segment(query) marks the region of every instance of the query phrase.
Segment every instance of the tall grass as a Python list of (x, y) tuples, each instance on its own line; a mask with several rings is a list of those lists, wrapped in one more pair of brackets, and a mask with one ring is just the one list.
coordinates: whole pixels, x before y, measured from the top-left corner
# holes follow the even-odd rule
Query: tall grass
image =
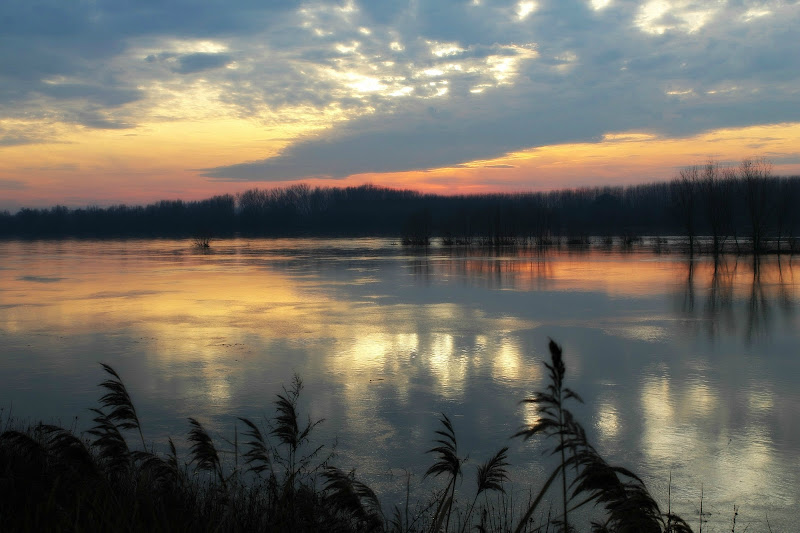
[(564, 386), (566, 372), (562, 348), (551, 339), (549, 346), (551, 361), (545, 363), (550, 381), (545, 392), (538, 392), (523, 401), (536, 407), (538, 417), (535, 423), (518, 431), (514, 436), (526, 439), (541, 435), (555, 442), (550, 453), (559, 455), (560, 461), (542, 487), (539, 493), (527, 510), (515, 531), (520, 532), (526, 520), (541, 503), (543, 497), (555, 479), (560, 478), (561, 514), (555, 519), (555, 525), (566, 531), (570, 531), (569, 514), (588, 504), (600, 505), (605, 511), (604, 518), (592, 522), (593, 531), (650, 532), (682, 532), (691, 531), (687, 523), (670, 511), (663, 513), (641, 479), (625, 467), (609, 465), (588, 441), (584, 430), (567, 406), (568, 401), (582, 402), (581, 398), (573, 391)]
[[(407, 474), (405, 506), (395, 505), (388, 517), (375, 491), (355, 475), (332, 465), (333, 451), (313, 442), (314, 430), (322, 422), (301, 414), (298, 404), (304, 385), (298, 376), (275, 397), (273, 414), (260, 424), (246, 418), (237, 419), (244, 427), (240, 444), (238, 428), (232, 441), (213, 437), (197, 418), (189, 418), (188, 457), (181, 459), (171, 438), (164, 454), (149, 448), (134, 403), (120, 376), (109, 365), (101, 365), (109, 377), (101, 383), (100, 407), (92, 408), (94, 425), (84, 435), (53, 425), (16, 426), (7, 420), (0, 437), (0, 529), (11, 531), (306, 531), (422, 533), (577, 531), (573, 516), (578, 509), (591, 504), (599, 509), (599, 517), (590, 524), (593, 531), (689, 533), (692, 529), (669, 509), (663, 513), (639, 477), (623, 467), (609, 465), (589, 442), (582, 427), (568, 406), (582, 399), (565, 385), (566, 367), (561, 347), (551, 340), (547, 388), (522, 401), (536, 408), (537, 422), (519, 429), (512, 438), (543, 439), (559, 462), (546, 478), (530, 480), (529, 499), (520, 502), (508, 489), (508, 445), (501, 448), (482, 463), (473, 466), (459, 448), (456, 429), (447, 414), (442, 414), (430, 453), (435, 459), (422, 478), (444, 479), (444, 486), (427, 498), (412, 498), (411, 473)], [(474, 469), (473, 490), (463, 489), (465, 469)]]

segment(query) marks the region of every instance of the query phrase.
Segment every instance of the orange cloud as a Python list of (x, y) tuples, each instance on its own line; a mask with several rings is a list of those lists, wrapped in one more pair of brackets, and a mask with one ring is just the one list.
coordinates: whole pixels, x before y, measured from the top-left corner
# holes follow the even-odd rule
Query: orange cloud
[(546, 146), (512, 153), (495, 159), (472, 161), (457, 167), (434, 169), (429, 171), (366, 175), (357, 176), (362, 181), (371, 181), (385, 185), (418, 189), (432, 192), (455, 193), (534, 190), (599, 185), (621, 185), (666, 180), (674, 176), (678, 168), (694, 164), (702, 164), (711, 159), (723, 163), (728, 161), (737, 164), (742, 158), (762, 155), (773, 161), (775, 175), (800, 175), (800, 124), (792, 123), (717, 130), (686, 138), (664, 138), (645, 132), (609, 133), (596, 142)]
[[(201, 176), (200, 169), (274, 156), (298, 138), (321, 127), (298, 124), (267, 126), (241, 119), (213, 119), (198, 122), (180, 121), (151, 124), (128, 130), (88, 130), (81, 128), (56, 130), (59, 141), (3, 147), (0, 181), (17, 185), (3, 194), (20, 205), (143, 203), (169, 198), (196, 199), (253, 188), (287, 185), (295, 182), (246, 182), (216, 181)], [(408, 172), (357, 174), (342, 180), (308, 179), (307, 184), (324, 186), (343, 186), (367, 183), (447, 194), (523, 191), (597, 185), (619, 185), (671, 179), (677, 168), (710, 160), (735, 163), (747, 156), (764, 156), (773, 161), (775, 175), (800, 175), (800, 123), (790, 123), (715, 130), (687, 138), (665, 138), (646, 132), (611, 132), (594, 142), (544, 146), (507, 154), (494, 159), (470, 161), (458, 166)]]

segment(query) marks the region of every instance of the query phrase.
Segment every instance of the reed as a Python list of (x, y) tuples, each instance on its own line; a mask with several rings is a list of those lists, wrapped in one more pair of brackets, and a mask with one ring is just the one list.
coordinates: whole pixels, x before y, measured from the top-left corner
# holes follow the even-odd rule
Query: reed
[[(576, 393), (564, 386), (566, 371), (561, 347), (550, 339), (549, 346), (551, 361), (544, 363), (550, 379), (546, 391), (536, 393), (522, 402), (534, 405), (538, 416), (535, 423), (518, 431), (514, 436), (526, 439), (541, 435), (556, 442), (550, 452), (559, 456), (560, 462), (545, 482), (537, 496), (527, 510), (515, 531), (520, 532), (528, 519), (541, 503), (544, 495), (556, 479), (560, 477), (561, 487), (562, 512), (554, 523), (564, 531), (570, 531), (569, 513), (591, 503), (602, 506), (606, 512), (604, 518), (591, 524), (594, 531), (647, 532), (687, 532), (692, 530), (683, 520), (669, 511), (663, 514), (641, 479), (629, 470), (622, 467), (609, 465), (588, 441), (584, 429), (567, 407), (567, 400), (583, 402)], [(571, 471), (572, 479), (567, 479)]]
[(355, 471), (346, 473), (335, 467), (329, 466), (324, 469), (323, 476), (325, 480), (324, 490), (327, 494), (328, 500), (338, 512), (345, 515), (351, 521), (356, 531), (362, 531), (366, 533), (386, 530), (386, 520), (383, 513), (381, 504), (375, 492), (368, 486), (355, 478)]
[(221, 461), (216, 447), (212, 439), (200, 422), (193, 418), (189, 418), (190, 428), (188, 439), (191, 444), (190, 453), (192, 459), (191, 461), (199, 470), (209, 472), (216, 476), (216, 477), (223, 486), (225, 485), (225, 478), (223, 474)]
[[(543, 438), (559, 462), (545, 480), (532, 480), (527, 501), (522, 501), (506, 488), (510, 466), (507, 445), (475, 467), (474, 493), (457, 497), (468, 459), (459, 448), (455, 428), (448, 415), (442, 413), (430, 452), (435, 459), (422, 478), (445, 478), (445, 486), (427, 498), (412, 497), (412, 474), (407, 470), (405, 508), (395, 505), (389, 518), (375, 491), (351, 471), (347, 472), (332, 464), (333, 452), (323, 455), (324, 446), (313, 443), (314, 429), (324, 421), (301, 415), (298, 403), (304, 386), (298, 375), (274, 400), (274, 416), (265, 418), (263, 427), (246, 418), (236, 419), (245, 426), (241, 445), (237, 428), (233, 441), (221, 439), (233, 448), (225, 450), (196, 418), (189, 418), (188, 456), (182, 461), (170, 437), (165, 454), (148, 448), (132, 398), (119, 375), (109, 365), (101, 365), (109, 378), (99, 384), (103, 393), (96, 408), (92, 408), (94, 425), (83, 435), (76, 435), (74, 429), (42, 424), (19, 428), (6, 419), (0, 437), (0, 524), (8, 531), (246, 531), (440, 533), (493, 532), (544, 533), (576, 530), (572, 518), (576, 510), (592, 503), (602, 511), (591, 526), (593, 531), (686, 533), (692, 529), (669, 508), (664, 514), (639, 477), (623, 467), (609, 465), (589, 442), (582, 427), (568, 407), (581, 398), (566, 386), (566, 367), (561, 346), (550, 340), (550, 361), (545, 363), (550, 381), (545, 389), (522, 401), (537, 409), (537, 422), (516, 432), (513, 438)], [(233, 469), (223, 457), (232, 453)]]
[(437, 507), (432, 522), (430, 532), (440, 531), (442, 520), (446, 518), (444, 531), (448, 531), (457, 479), (462, 475), (461, 468), (466, 459), (460, 458), (458, 454), (456, 436), (451, 422), (447, 415), (442, 414), (440, 420), (445, 429), (437, 430), (436, 434), (440, 437), (434, 441), (439, 445), (427, 451), (437, 454), (438, 458), (426, 472), (424, 477), (444, 475), (448, 477), (448, 482), (437, 503)]
[(493, 456), (477, 468), (476, 474), (477, 478), (477, 489), (473, 500), (468, 510), (460, 533), (464, 533), (470, 521), (471, 516), (479, 496), (485, 492), (494, 491), (505, 493), (505, 489), (502, 484), (508, 479), (506, 467), (510, 465), (507, 461), (507, 455), (508, 447), (504, 447)]
[(109, 423), (115, 423), (120, 429), (127, 430), (137, 430), (141, 440), (143, 451), (146, 447), (145, 442), (138, 416), (132, 400), (126, 388), (118, 374), (108, 364), (100, 363), (102, 368), (112, 377), (100, 383), (100, 387), (108, 391), (100, 399), (101, 407), (110, 410), (107, 416)]

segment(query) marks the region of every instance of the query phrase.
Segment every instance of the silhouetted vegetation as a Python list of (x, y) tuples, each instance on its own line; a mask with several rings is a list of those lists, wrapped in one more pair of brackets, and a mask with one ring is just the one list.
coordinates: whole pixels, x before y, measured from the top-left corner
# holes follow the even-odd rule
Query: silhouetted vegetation
[[(165, 454), (148, 447), (133, 401), (119, 375), (109, 365), (102, 365), (109, 378), (99, 385), (105, 392), (94, 412), (94, 425), (84, 436), (57, 426), (41, 424), (23, 429), (12, 428), (8, 419), (0, 436), (0, 517), (5, 531), (280, 531), (429, 532), (504, 531), (525, 532), (573, 530), (571, 518), (580, 507), (592, 505), (601, 510), (591, 525), (593, 531), (684, 532), (692, 531), (681, 518), (669, 512), (663, 513), (638, 476), (626, 469), (608, 464), (588, 442), (583, 428), (566, 406), (566, 401), (581, 399), (564, 385), (566, 370), (560, 346), (550, 341), (549, 386), (525, 401), (537, 409), (537, 422), (522, 428), (514, 437), (552, 439), (551, 453), (561, 457), (556, 467), (546, 480), (530, 480), (534, 496), (522, 508), (509, 499), (507, 446), (475, 468), (475, 486), (472, 496), (455, 497), (468, 459), (459, 452), (455, 427), (444, 413), (431, 451), (436, 458), (424, 477), (443, 477), (447, 483), (429, 499), (411, 504), (409, 477), (405, 509), (397, 505), (388, 519), (376, 493), (354, 475), (331, 465), (332, 455), (312, 442), (314, 428), (323, 421), (302, 420), (298, 405), (303, 383), (298, 376), (275, 400), (275, 417), (265, 421), (264, 429), (250, 419), (238, 418), (245, 428), (242, 444), (237, 433), (232, 441), (216, 442), (197, 418), (189, 418), (188, 456), (181, 460), (171, 438)], [(559, 513), (533, 517), (547, 496), (562, 503)], [(557, 496), (549, 493), (555, 480), (561, 481)]]
[[(343, 188), (313, 188), (303, 184), (273, 189), (252, 189), (235, 195), (218, 196), (202, 201), (162, 201), (146, 206), (120, 206), (72, 209), (61, 206), (0, 214), (0, 236), (29, 238), (52, 237), (174, 237), (197, 238), (208, 244), (211, 238), (233, 236), (392, 236), (412, 245), (426, 245), (436, 236), (446, 245), (473, 245), (588, 246), (591, 240), (633, 246), (643, 236), (685, 236), (688, 252), (792, 252), (797, 249), (800, 218), (794, 208), (800, 201), (800, 177), (774, 178), (768, 161), (746, 159), (737, 167), (724, 167), (715, 162), (682, 169), (673, 181), (621, 187), (589, 187), (545, 192), (444, 196), (367, 185)], [(710, 245), (699, 251), (698, 240), (702, 236), (710, 237)]]
[(23, 208), (13, 215), (5, 213), (0, 214), (0, 235), (22, 237), (117, 237), (132, 236), (155, 237), (194, 237), (198, 235), (232, 235), (237, 229), (236, 198), (231, 195), (223, 195), (200, 201), (186, 202), (179, 200), (158, 202), (145, 206), (118, 205), (105, 208), (93, 207), (72, 209), (62, 206), (40, 209)]
[(404, 224), (402, 232), (402, 243), (405, 245), (421, 245), (426, 246), (430, 244), (432, 233), (432, 217), (429, 209), (423, 209), (410, 214)]

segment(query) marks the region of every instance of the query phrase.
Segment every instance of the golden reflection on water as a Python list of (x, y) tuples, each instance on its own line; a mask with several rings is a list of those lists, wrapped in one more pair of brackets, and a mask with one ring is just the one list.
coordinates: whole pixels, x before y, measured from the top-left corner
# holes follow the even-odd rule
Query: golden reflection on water
[(693, 435), (688, 435), (674, 426), (675, 419), (675, 409), (673, 403), (673, 395), (669, 379), (664, 376), (650, 376), (643, 381), (640, 401), (642, 405), (644, 428), (642, 435), (642, 450), (652, 458), (663, 463), (674, 464), (681, 456), (685, 447), (690, 446)]
[[(392, 374), (401, 397), (408, 392), (397, 357), (413, 357), (429, 370), (443, 389), (459, 396), (471, 367), (488, 364), (495, 380), (506, 382), (539, 380), (538, 366), (526, 360), (513, 333), (542, 325), (510, 315), (487, 317), (453, 303), (380, 305), (380, 292), (360, 301), (350, 301), (325, 289), (317, 280), (254, 261), (259, 255), (200, 256), (172, 242), (173, 254), (163, 252), (171, 243), (142, 241), (134, 254), (96, 254), (96, 244), (74, 243), (49, 250), (43, 245), (3, 243), (5, 256), (29, 258), (22, 268), (0, 270), (3, 303), (2, 326), (10, 334), (52, 329), (78, 334), (117, 328), (134, 328), (143, 339), (154, 339), (148, 351), (165, 360), (205, 360), (214, 401), (221, 401), (229, 395), (227, 382), (219, 377), (234, 346), (245, 346), (252, 331), (264, 339), (336, 339), (339, 351), (350, 355), (332, 362), (335, 373)], [(719, 263), (606, 252), (587, 262), (584, 256), (567, 252), (541, 253), (529, 250), (502, 252), (481, 249), (455, 250), (427, 259), (412, 258), (412, 275), (467, 276), (476, 283), (483, 281), (514, 290), (599, 291), (612, 296), (643, 297), (674, 288), (683, 295), (683, 313), (700, 313), (713, 330), (732, 320), (745, 321), (750, 336), (759, 334), (777, 311), (792, 312), (797, 292), (793, 265), (767, 260), (757, 267), (732, 259)], [(600, 326), (610, 336), (654, 343), (669, 339), (667, 328), (648, 317), (630, 317), (628, 323)], [(695, 382), (685, 392), (687, 402), (697, 412), (712, 413), (718, 406), (707, 384)], [(733, 302), (746, 301), (744, 319), (735, 317)], [(572, 359), (571, 376), (581, 376), (580, 356)], [(330, 279), (325, 285), (335, 288), (353, 283)], [(456, 337), (473, 351), (465, 353), (456, 349)], [(652, 398), (669, 398), (669, 392), (652, 390)], [(668, 409), (669, 403), (660, 401), (646, 409)], [(348, 267), (358, 275), (376, 268)], [(379, 285), (374, 276), (353, 281)], [(292, 253), (271, 257), (273, 261), (283, 260)], [(45, 252), (53, 262), (37, 260)], [(423, 340), (421, 330), (430, 330)]]
[(493, 362), (492, 364), (493, 370), (492, 374), (495, 379), (511, 382), (516, 382), (523, 378), (530, 379), (529, 375), (522, 376), (523, 363), (522, 365), (522, 356), (518, 344), (513, 339), (506, 337), (501, 340), (500, 345), (494, 356), (490, 358)]
[(526, 402), (521, 404), (522, 406), (522, 415), (524, 426), (531, 427), (541, 420), (536, 404)]
[(605, 397), (601, 396), (597, 403), (596, 412), (596, 420), (595, 424), (602, 444), (608, 446), (615, 442), (621, 429), (621, 424), (619, 410), (613, 398), (607, 396)]
[[(670, 466), (670, 472), (692, 464), (691, 477), (684, 472), (674, 482), (685, 493), (700, 482), (706, 490), (706, 496), (711, 501), (745, 501), (755, 494), (762, 495), (770, 494), (769, 498), (786, 499), (785, 486), (787, 473), (777, 460), (775, 446), (770, 436), (769, 417), (774, 406), (771, 392), (765, 387), (755, 387), (747, 392), (746, 404), (750, 408), (745, 412), (730, 412), (731, 407), (720, 401), (720, 393), (707, 383), (699, 379), (676, 381), (663, 373), (647, 377), (643, 382), (640, 395), (643, 412), (644, 429), (641, 448), (652, 463)], [(729, 428), (733, 416), (744, 418), (743, 429), (732, 433)], [(780, 505), (792, 503), (784, 500)]]
[(349, 337), (352, 341), (342, 339), (339, 343), (338, 357), (333, 357), (324, 364), (329, 368), (330, 376), (349, 381), (344, 390), (345, 404), (349, 407), (346, 416), (355, 424), (362, 424), (374, 414), (369, 402), (365, 402), (363, 398), (364, 393), (371, 395), (375, 393), (375, 387), (370, 388), (370, 380), (374, 384), (385, 379), (391, 380), (391, 384), (396, 396), (396, 401), (405, 406), (411, 404), (410, 389), (410, 374), (405, 370), (411, 363), (417, 360), (417, 355), (421, 350), (419, 334), (415, 333), (388, 333), (380, 328), (354, 337)]
[[(338, 401), (347, 425), (355, 435), (374, 435), (379, 447), (399, 437), (391, 419), (374, 408), (383, 401), (404, 414), (427, 410), (414, 396), (422, 381), (434, 395), (459, 404), (472, 400), (465, 395), (477, 377), (487, 377), (500, 389), (533, 390), (542, 387), (544, 348), (538, 353), (523, 341), (530, 332), (569, 325), (577, 336), (591, 330), (624, 342), (613, 346), (685, 346), (683, 327), (707, 332), (711, 338), (740, 337), (754, 341), (768, 334), (777, 319), (798, 325), (794, 310), (799, 292), (792, 263), (767, 260), (756, 266), (729, 258), (724, 264), (642, 254), (604, 253), (587, 257), (576, 254), (472, 250), (438, 251), (424, 258), (399, 255), (369, 268), (347, 265), (336, 271), (337, 257), (324, 267), (307, 268), (289, 252), (246, 251), (241, 242), (233, 241), (230, 255), (199, 255), (184, 243), (143, 241), (135, 254), (125, 251), (126, 243), (111, 243), (104, 254), (84, 242), (49, 251), (46, 246), (0, 243), (3, 256), (12, 259), (0, 269), (0, 334), (37, 336), (111, 334), (128, 335), (154, 366), (168, 372), (183, 364), (196, 380), (194, 394), (205, 397), (203, 408), (227, 413), (249, 371), (270, 365), (276, 354), (263, 353), (264, 347), (285, 346), (310, 354), (299, 370), (312, 369), (336, 385), (336, 396), (316, 398), (315, 410), (328, 417)], [(777, 458), (770, 435), (781, 404), (780, 388), (762, 377), (733, 392), (708, 377), (735, 358), (724, 353), (715, 361), (695, 352), (669, 361), (656, 350), (635, 356), (654, 359), (642, 375), (628, 373), (627, 367), (599, 370), (611, 376), (613, 386), (603, 387), (591, 402), (592, 422), (601, 446), (618, 449), (631, 439), (650, 465), (695, 468), (692, 474), (727, 498), (741, 501), (754, 491), (769, 493), (771, 480), (786, 463)], [(603, 294), (602, 302), (662, 298), (669, 309), (641, 314), (609, 307), (608, 317), (592, 308), (584, 320), (556, 307), (555, 295), (532, 300), (535, 292)], [(500, 306), (492, 310), (484, 301), (415, 300), (412, 289), (432, 283), (488, 289), (478, 293), (489, 301), (510, 294), (496, 289), (527, 293), (517, 301), (534, 301), (541, 307), (531, 310)], [(589, 359), (609, 357), (575, 344), (567, 353), (569, 383), (596, 384), (599, 362)], [(523, 404), (517, 412), (523, 424), (532, 425), (539, 419), (533, 404)], [(797, 421), (780, 419), (781, 428), (792, 431)], [(488, 424), (494, 413), (480, 410), (478, 416)], [(729, 430), (738, 418), (743, 429), (738, 435)], [(282, 377), (296, 368), (280, 368)], [(301, 364), (281, 358), (283, 365)]]
[(749, 410), (753, 416), (760, 416), (769, 413), (775, 406), (775, 396), (772, 390), (772, 386), (769, 382), (763, 382), (754, 383), (747, 394), (747, 402)]
[[(453, 250), (448, 258), (455, 256), (459, 261), (447, 261), (437, 265), (441, 274), (467, 277), (494, 287), (526, 291), (537, 290), (600, 291), (611, 295), (628, 296), (643, 296), (650, 295), (670, 281), (671, 266), (662, 262), (648, 261), (638, 261), (629, 254), (607, 254), (589, 263), (579, 254), (561, 251), (541, 252), (534, 250), (519, 250), (504, 252), (480, 249)], [(636, 264), (632, 269), (631, 260)]]
[(432, 337), (428, 359), (428, 365), (432, 373), (437, 379), (438, 383), (446, 390), (460, 399), (464, 392), (463, 386), (466, 375), (466, 362), (463, 358), (455, 357), (454, 344), (454, 339), (451, 334), (435, 332)]
[(668, 332), (666, 328), (660, 326), (648, 325), (642, 325), (632, 324), (634, 325), (625, 326), (604, 328), (604, 331), (611, 335), (627, 339), (644, 341), (649, 342), (658, 342), (668, 339)]

